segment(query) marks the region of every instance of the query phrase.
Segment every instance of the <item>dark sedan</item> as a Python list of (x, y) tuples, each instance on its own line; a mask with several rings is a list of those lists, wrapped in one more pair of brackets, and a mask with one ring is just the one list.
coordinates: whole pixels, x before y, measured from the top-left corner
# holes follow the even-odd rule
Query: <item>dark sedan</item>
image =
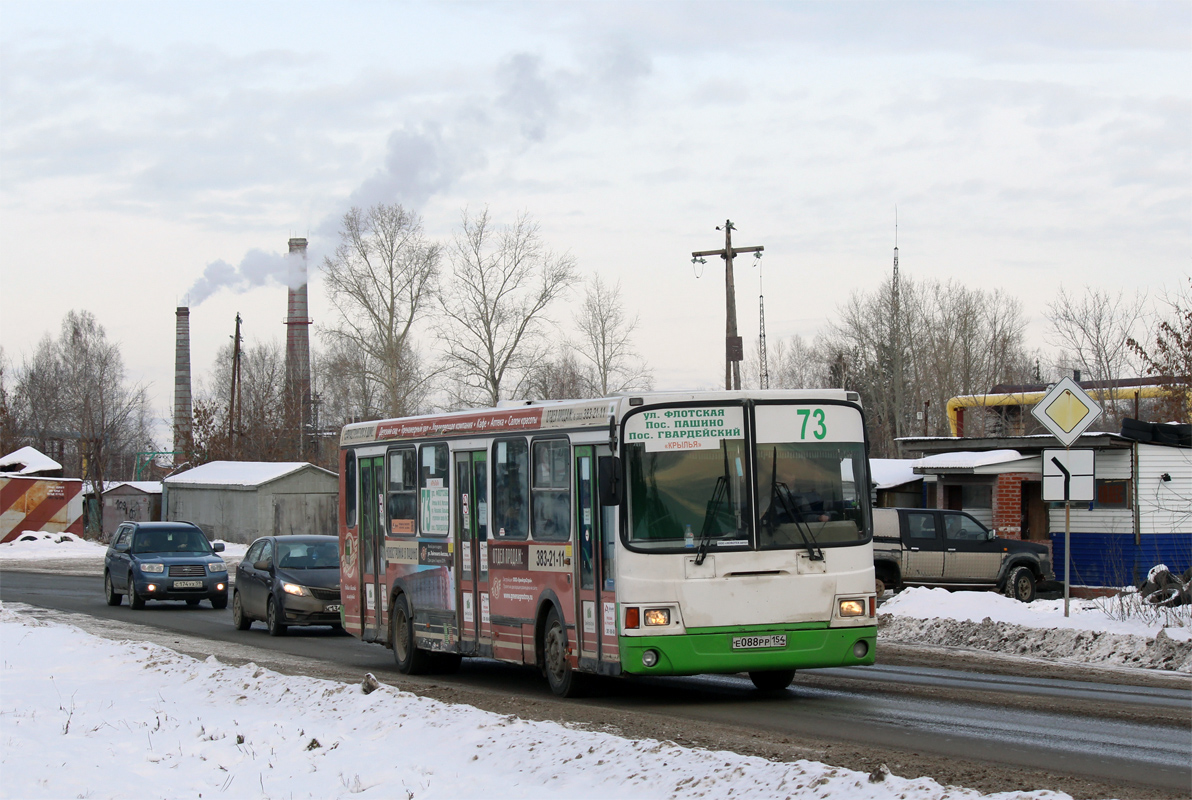
[(104, 574), (104, 587), (107, 604), (114, 606), (119, 605), (124, 595), (128, 596), (130, 606), (135, 609), (142, 608), (147, 600), (184, 600), (190, 605), (197, 605), (205, 598), (217, 609), (226, 608), (228, 602), (227, 589), (228, 574), (226, 564), (216, 553), (223, 551), (223, 543), (211, 544), (201, 529), (188, 522), (125, 522), (118, 528), (105, 555)]
[(247, 630), (255, 619), (264, 621), (271, 635), (283, 636), (290, 625), (326, 625), (341, 628), (340, 583), (338, 538), (333, 536), (294, 535), (262, 537), (252, 544), (237, 569), (232, 601), (233, 622), (239, 630)]

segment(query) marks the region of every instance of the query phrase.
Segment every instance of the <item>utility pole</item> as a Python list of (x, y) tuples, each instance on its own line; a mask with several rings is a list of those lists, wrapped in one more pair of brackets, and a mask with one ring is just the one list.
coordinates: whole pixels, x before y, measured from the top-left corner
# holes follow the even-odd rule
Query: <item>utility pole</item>
[(899, 439), (903, 433), (902, 415), (903, 411), (903, 350), (900, 333), (900, 296), (899, 251), (897, 240), (897, 211), (895, 207), (895, 243), (893, 263), (891, 336), (894, 407), (894, 436)]
[[(731, 220), (726, 220), (723, 229), (725, 233), (725, 247), (721, 250), (692, 252), (693, 263), (704, 263), (703, 256), (719, 256), (726, 261), (726, 371), (725, 378), (726, 390), (741, 389), (740, 362), (743, 358), (743, 342), (737, 331), (737, 325), (733, 268), (733, 260), (736, 255), (747, 252), (759, 253), (764, 250), (764, 246), (756, 246), (733, 248), (731, 240), (731, 232), (735, 229)], [(722, 230), (719, 225), (716, 230)]]
[(240, 366), (241, 318), (238, 312), (235, 319), (235, 332), (234, 337), (230, 396), (228, 420), (229, 430), (229, 452), (234, 458), (236, 449), (235, 435), (238, 428), (238, 416), (239, 410), (238, 406)]

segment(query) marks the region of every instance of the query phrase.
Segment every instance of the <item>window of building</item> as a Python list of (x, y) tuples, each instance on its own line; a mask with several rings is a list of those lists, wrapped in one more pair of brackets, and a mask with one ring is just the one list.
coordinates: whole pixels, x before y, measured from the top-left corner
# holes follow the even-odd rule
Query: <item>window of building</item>
[(962, 486), (962, 506), (964, 509), (975, 508), (992, 508), (992, 486), (987, 484), (967, 484)]
[(1131, 502), (1130, 481), (1122, 479), (1099, 479), (1095, 481), (1096, 497), (1096, 506), (1102, 508), (1131, 509)]
[(490, 460), (493, 485), (492, 500), (492, 522), (496, 539), (526, 539), (529, 531), (529, 448), (525, 439), (515, 438), (494, 441)]
[(570, 444), (565, 440), (535, 441), (533, 448), (533, 465), (534, 473), (532, 497), (533, 509), (533, 538), (542, 541), (565, 541), (570, 539), (571, 530), (569, 469), (570, 457)]

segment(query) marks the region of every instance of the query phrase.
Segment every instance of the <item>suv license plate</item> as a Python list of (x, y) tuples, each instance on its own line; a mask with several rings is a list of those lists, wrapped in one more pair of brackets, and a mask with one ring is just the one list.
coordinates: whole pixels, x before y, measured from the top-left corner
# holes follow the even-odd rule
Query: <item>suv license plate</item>
[(177, 580), (173, 582), (173, 588), (177, 589), (198, 588), (202, 588), (204, 583), (200, 580)]
[(732, 649), (748, 649), (786, 647), (787, 641), (786, 635), (780, 635), (754, 636), (741, 636), (732, 638)]
[(337, 604), (333, 604), (325, 606), (325, 612), (332, 613), (341, 613), (341, 605)]

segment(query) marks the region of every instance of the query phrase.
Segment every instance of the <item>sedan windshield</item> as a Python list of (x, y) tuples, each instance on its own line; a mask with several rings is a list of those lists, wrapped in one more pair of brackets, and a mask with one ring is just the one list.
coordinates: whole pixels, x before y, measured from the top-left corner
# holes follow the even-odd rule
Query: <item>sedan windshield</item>
[(338, 569), (339, 563), (338, 542), (308, 543), (285, 543), (278, 541), (278, 566), (284, 569)]
[(165, 554), (174, 553), (207, 555), (213, 552), (203, 532), (189, 528), (188, 530), (143, 530), (138, 532), (133, 543), (132, 552)]

